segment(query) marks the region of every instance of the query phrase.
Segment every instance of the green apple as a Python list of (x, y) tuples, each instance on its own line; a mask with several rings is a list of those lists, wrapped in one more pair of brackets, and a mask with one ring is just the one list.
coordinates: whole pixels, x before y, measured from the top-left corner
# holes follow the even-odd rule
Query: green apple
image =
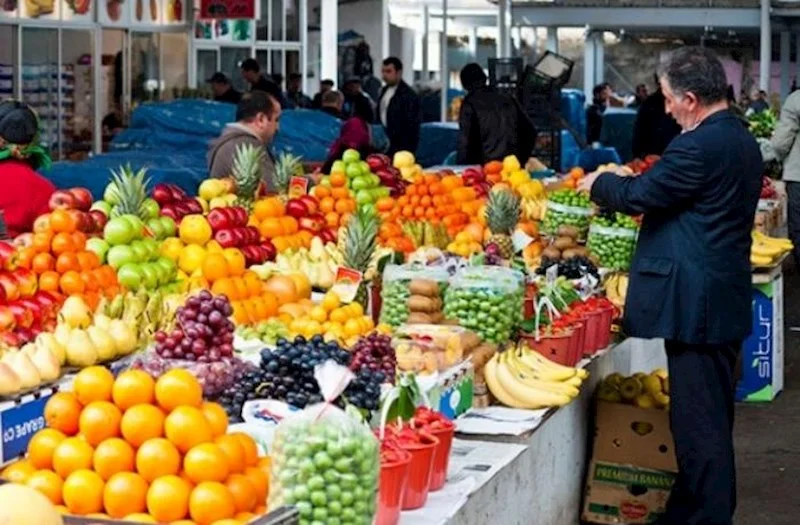
[(137, 259), (136, 253), (134, 251), (129, 245), (120, 245), (116, 246), (113, 246), (108, 250), (107, 259), (109, 265), (116, 270), (129, 263), (134, 263)]
[(175, 236), (175, 233), (177, 229), (175, 221), (171, 217), (163, 216), (158, 219), (161, 223), (164, 231), (164, 238), (169, 237)]
[(370, 215), (376, 215), (377, 211), (376, 207), (375, 207), (374, 203), (370, 202), (360, 205), (361, 209), (366, 212)]
[(175, 276), (177, 272), (177, 266), (173, 261), (168, 258), (162, 256), (156, 259), (155, 263), (162, 267), (168, 277), (168, 281), (172, 280)]
[(363, 175), (367, 175), (371, 173), (371, 170), (368, 163), (364, 161), (360, 161), (359, 163), (359, 167), (362, 174)]
[(105, 264), (107, 254), (110, 248), (108, 242), (103, 239), (98, 237), (87, 239), (86, 244), (86, 249), (96, 254), (100, 260), (101, 264)]
[(152, 262), (146, 263), (148, 267), (155, 271), (157, 278), (158, 285), (166, 284), (169, 280), (169, 275), (166, 269), (161, 265), (154, 261)]
[(386, 187), (380, 187), (375, 189), (378, 198), (389, 197), (391, 192), (390, 188)]
[(112, 207), (109, 203), (103, 200), (100, 200), (93, 203), (90, 210), (98, 210), (104, 213), (108, 217), (110, 216)]
[(347, 177), (351, 179), (362, 175), (361, 169), (358, 163), (352, 163), (347, 165), (345, 172)]
[(351, 185), (352, 190), (357, 191), (370, 187), (370, 181), (367, 177), (363, 176), (358, 176), (354, 178), (353, 177)]
[(144, 287), (149, 290), (153, 290), (157, 288), (159, 284), (159, 272), (155, 269), (151, 263), (146, 263), (139, 266), (139, 269), (142, 275)]
[(148, 255), (146, 260), (153, 260), (159, 254), (160, 250), (160, 243), (156, 239), (150, 238), (143, 238), (142, 241), (147, 249)]
[(138, 290), (142, 285), (144, 280), (144, 276), (140, 266), (135, 263), (127, 263), (118, 269), (117, 274), (119, 283), (121, 284), (130, 290)]
[(365, 189), (361, 189), (356, 192), (355, 199), (358, 205), (361, 205), (373, 202), (373, 197), (370, 190)]
[(113, 206), (118, 205), (120, 201), (119, 192), (118, 188), (114, 182), (110, 182), (106, 187), (104, 192), (103, 199), (108, 205)]
[(158, 239), (162, 239), (167, 236), (162, 223), (159, 218), (150, 218), (147, 222), (147, 226), (152, 233), (154, 238)]
[(150, 251), (142, 239), (138, 239), (131, 242), (130, 246), (133, 251), (135, 255), (136, 261), (140, 263), (145, 262), (149, 259)]
[(331, 169), (331, 173), (344, 173), (346, 168), (346, 165), (344, 161), (341, 160), (337, 160), (333, 162)]
[(377, 187), (381, 185), (381, 183), (380, 179), (377, 175), (373, 174), (369, 174), (368, 176), (371, 182), (371, 187)]
[(329, 176), (325, 176), (324, 177), (323, 176), (318, 184), (324, 187), (330, 187), (331, 185)]
[(354, 149), (347, 149), (343, 154), (342, 159), (345, 164), (356, 163), (360, 161), (361, 159), (360, 153)]
[(142, 238), (144, 233), (145, 225), (143, 221), (137, 216), (133, 215), (125, 215), (122, 217), (128, 217), (129, 221), (133, 224), (136, 234), (135, 238)]
[(154, 199), (150, 198), (146, 198), (142, 203), (140, 208), (140, 212), (144, 215), (145, 218), (150, 219), (158, 217), (160, 213), (160, 208), (158, 204)]
[(128, 244), (138, 237), (136, 223), (132, 220), (130, 215), (125, 215), (108, 220), (110, 221), (104, 226), (103, 237), (111, 246), (124, 245)]

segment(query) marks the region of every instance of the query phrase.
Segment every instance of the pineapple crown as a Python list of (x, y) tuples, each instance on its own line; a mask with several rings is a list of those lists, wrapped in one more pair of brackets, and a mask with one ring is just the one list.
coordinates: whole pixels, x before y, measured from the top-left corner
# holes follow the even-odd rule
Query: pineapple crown
[(344, 232), (343, 253), (343, 261), (345, 266), (363, 272), (367, 270), (375, 252), (378, 229), (378, 219), (375, 214), (363, 208), (359, 208), (355, 215), (350, 218)]
[(293, 176), (304, 176), (302, 161), (302, 157), (293, 155), (286, 152), (282, 152), (277, 159), (275, 167), (275, 181), (277, 189), (281, 193), (287, 193), (290, 181)]
[(142, 207), (147, 197), (147, 186), (150, 182), (150, 178), (145, 178), (147, 172), (147, 168), (142, 168), (135, 172), (130, 164), (120, 167), (118, 171), (112, 171), (112, 177), (111, 188), (119, 203), (117, 207), (117, 213), (120, 215), (128, 214), (142, 217), (144, 211)]
[(487, 200), (486, 211), (486, 221), (489, 228), (492, 233), (510, 235), (519, 220), (521, 200), (517, 194), (509, 190), (491, 191)]
[(232, 169), (232, 177), (235, 183), (236, 189), (235, 191), (238, 198), (243, 201), (251, 201), (255, 199), (257, 189), (263, 177), (263, 161), (265, 154), (263, 148), (250, 144), (240, 144), (236, 149)]

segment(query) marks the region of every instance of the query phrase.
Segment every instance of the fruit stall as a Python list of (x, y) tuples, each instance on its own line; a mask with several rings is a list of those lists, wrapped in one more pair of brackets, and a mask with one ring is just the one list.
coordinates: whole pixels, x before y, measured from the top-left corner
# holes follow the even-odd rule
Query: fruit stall
[[(619, 329), (640, 220), (598, 209), (576, 188), (583, 171), (532, 173), (513, 156), (481, 166), (423, 171), (408, 151), (391, 158), (348, 151), (315, 183), (303, 173), (302, 160), (287, 154), (277, 157), (276, 194), (264, 194), (259, 168), (263, 151), (245, 148), (238, 152), (230, 178), (202, 181), (195, 196), (171, 184), (151, 184), (146, 171), (123, 167), (113, 172), (101, 199), (94, 201), (83, 188), (60, 188), (30, 232), (0, 242), (0, 420), (2, 430), (0, 514), (9, 506), (23, 514), (35, 506), (43, 514), (13, 523), (79, 523), (85, 516), (117, 522), (225, 525), (268, 522), (272, 512), (302, 524), (528, 523), (532, 507), (542, 525), (578, 522), (592, 416), (596, 401), (663, 419), (669, 404), (668, 378), (656, 362), (643, 362), (642, 342), (626, 339)], [(779, 266), (792, 244), (754, 230), (753, 264), (770, 285), (770, 297), (780, 298)], [(650, 157), (625, 168), (635, 177), (659, 160)], [(522, 493), (531, 506), (515, 505)]]

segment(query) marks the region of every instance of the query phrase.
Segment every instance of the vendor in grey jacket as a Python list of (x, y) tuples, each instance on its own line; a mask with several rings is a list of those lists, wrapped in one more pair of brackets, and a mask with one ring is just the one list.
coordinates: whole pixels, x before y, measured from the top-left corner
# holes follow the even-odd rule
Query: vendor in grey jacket
[(774, 132), (771, 143), (778, 160), (783, 161), (783, 179), (786, 184), (788, 203), (788, 231), (790, 239), (795, 245), (794, 255), (796, 262), (800, 264), (800, 142), (797, 138), (800, 131), (800, 91), (796, 91), (788, 97), (782, 107), (779, 122)]
[(266, 148), (266, 154), (263, 158), (262, 172), (267, 193), (275, 193), (275, 163), (269, 151), (269, 146), (278, 130), (281, 113), (281, 105), (273, 96), (261, 91), (254, 91), (243, 95), (237, 107), (236, 116), (236, 122), (228, 124), (218, 139), (210, 143), (208, 154), (208, 164), (211, 178), (222, 178), (230, 176), (234, 162), (234, 158), (238, 147), (243, 144), (251, 144), (260, 148)]

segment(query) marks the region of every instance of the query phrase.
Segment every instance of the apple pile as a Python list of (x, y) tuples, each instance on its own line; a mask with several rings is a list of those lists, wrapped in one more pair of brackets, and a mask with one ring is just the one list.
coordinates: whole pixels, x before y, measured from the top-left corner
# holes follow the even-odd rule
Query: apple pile
[(191, 214), (200, 214), (204, 211), (203, 207), (199, 201), (187, 195), (183, 189), (174, 184), (159, 183), (155, 185), (152, 191), (152, 198), (157, 202), (160, 207), (160, 215), (171, 218), (174, 222), (179, 222), (185, 216)]
[(174, 262), (168, 258), (160, 255), (159, 243), (151, 237), (146, 236), (148, 232), (142, 220), (133, 215), (123, 215), (109, 220), (104, 229), (103, 240), (108, 244), (108, 250), (104, 255), (110, 266), (116, 270), (119, 283), (132, 291), (143, 289), (152, 290), (174, 282), (177, 274), (177, 268)]
[(374, 203), (381, 198), (389, 196), (399, 177), (395, 178), (394, 173), (387, 170), (391, 166), (387, 166), (388, 157), (375, 156), (372, 163), (376, 166), (385, 167), (384, 178), (393, 186), (384, 186), (381, 178), (373, 172), (369, 163), (361, 158), (360, 153), (353, 149), (349, 149), (344, 152), (342, 159), (333, 163), (330, 176), (322, 179), (321, 184), (329, 186), (337, 186), (336, 179), (346, 177), (346, 182), (345, 186), (351, 190), (358, 206), (375, 209)]
[(80, 187), (54, 191), (48, 202), (49, 211), (62, 210), (66, 210), (72, 215), (77, 227), (76, 229), (88, 235), (99, 235), (107, 221), (107, 216), (99, 210), (92, 208), (93, 201), (92, 196), (88, 189)]
[(239, 206), (218, 207), (211, 210), (206, 217), (213, 233), (213, 239), (223, 248), (238, 248), (244, 256), (246, 266), (263, 263), (275, 259), (276, 250), (272, 242), (268, 239), (262, 241), (258, 227), (248, 225), (249, 216), (247, 210)]
[(390, 196), (394, 198), (403, 194), (408, 183), (403, 178), (400, 169), (392, 165), (391, 161), (388, 156), (381, 154), (372, 154), (367, 157), (366, 161), (372, 173), (378, 176), (382, 185), (390, 189)]
[[(462, 173), (462, 180), (464, 181), (464, 185), (474, 188), (479, 199), (487, 196), (491, 188), (492, 184), (487, 178), (482, 168), (473, 166), (473, 167), (466, 167)], [(452, 172), (446, 174), (453, 174)]]
[(325, 218), (320, 212), (320, 203), (316, 198), (310, 195), (304, 195), (287, 200), (285, 211), (286, 215), (296, 219), (300, 231), (307, 231), (320, 238), (324, 243), (332, 242), (335, 243), (337, 238), (336, 232), (327, 227)]

